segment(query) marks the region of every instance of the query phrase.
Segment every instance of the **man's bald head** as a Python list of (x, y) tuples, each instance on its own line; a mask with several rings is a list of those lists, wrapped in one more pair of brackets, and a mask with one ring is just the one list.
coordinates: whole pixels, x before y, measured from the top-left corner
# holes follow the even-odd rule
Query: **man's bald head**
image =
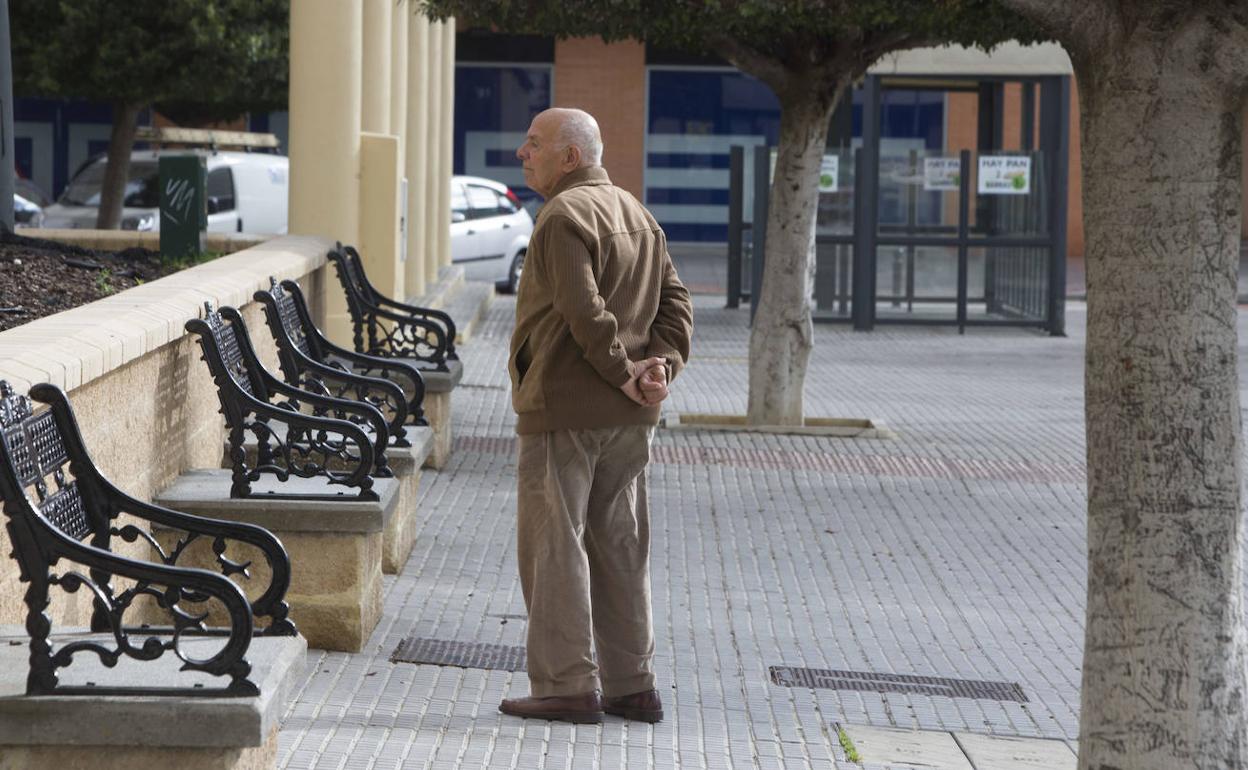
[(600, 166), (603, 147), (599, 128), (595, 119), (583, 110), (568, 108), (552, 108), (540, 113), (533, 119), (524, 143), (515, 153), (522, 162), (526, 185), (546, 197), (550, 196), (560, 180), (569, 173), (579, 168)]
[(603, 146), (600, 129), (594, 117), (583, 110), (572, 108), (550, 108), (537, 116), (547, 115), (558, 124), (557, 134), (562, 144), (580, 149), (581, 167), (601, 165)]

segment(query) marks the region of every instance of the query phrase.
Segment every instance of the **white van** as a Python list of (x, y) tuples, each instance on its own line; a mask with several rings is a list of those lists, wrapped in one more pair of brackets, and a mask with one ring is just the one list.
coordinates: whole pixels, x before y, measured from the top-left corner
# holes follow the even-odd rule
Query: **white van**
[[(265, 234), (285, 234), (287, 230), (288, 186), (288, 158), (277, 154), (208, 150), (147, 150), (132, 152), (121, 223), (122, 230), (159, 231), (158, 159), (162, 155), (198, 154), (206, 159), (207, 179), (208, 231)], [(102, 183), (107, 162), (105, 157), (99, 157), (86, 164), (73, 178), (57, 202), (45, 208), (43, 228), (95, 228)]]

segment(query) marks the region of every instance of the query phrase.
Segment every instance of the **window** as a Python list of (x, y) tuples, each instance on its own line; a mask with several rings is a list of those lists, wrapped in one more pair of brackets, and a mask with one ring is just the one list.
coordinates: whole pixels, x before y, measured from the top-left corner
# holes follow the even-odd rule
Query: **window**
[(499, 195), (495, 190), (483, 186), (468, 184), (467, 189), (467, 200), (471, 211), (470, 218), (478, 219), (496, 216), (500, 213)]
[(452, 214), (452, 223), (457, 222), (462, 222), (468, 218), (468, 201), (463, 189), (463, 185), (452, 181), (450, 203)]
[(231, 168), (227, 167), (221, 167), (208, 172), (206, 184), (207, 208), (209, 214), (233, 211), (235, 207), (235, 194)]

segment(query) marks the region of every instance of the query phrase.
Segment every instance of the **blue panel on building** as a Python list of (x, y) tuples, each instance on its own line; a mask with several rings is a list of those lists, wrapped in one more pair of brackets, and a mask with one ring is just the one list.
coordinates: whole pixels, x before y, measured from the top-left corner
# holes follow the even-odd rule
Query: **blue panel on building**
[(552, 67), (548, 65), (477, 65), (459, 64), (456, 69), (454, 129), (454, 173), (490, 178), (508, 185), (523, 199), (535, 199), (537, 195), (524, 185), (521, 163), (513, 155), (522, 142), (532, 118), (551, 104)]

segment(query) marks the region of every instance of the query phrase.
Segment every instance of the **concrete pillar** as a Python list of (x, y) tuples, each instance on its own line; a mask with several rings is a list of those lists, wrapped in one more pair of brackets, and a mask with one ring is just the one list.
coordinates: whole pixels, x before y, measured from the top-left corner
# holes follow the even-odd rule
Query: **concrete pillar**
[(382, 294), (392, 297), (404, 298), (404, 267), (399, 258), (400, 236), (399, 230), (401, 169), (398, 158), (399, 138), (393, 135), (363, 132), (361, 148), (361, 202), (359, 250), (364, 264), (365, 273)]
[(553, 84), (553, 106), (580, 108), (595, 116), (603, 133), (604, 147), (603, 163), (614, 183), (643, 201), (644, 150), (646, 103), (645, 45), (634, 40), (607, 44), (597, 37), (560, 40), (556, 42)]
[(443, 173), (440, 202), (439, 253), (440, 266), (448, 267), (452, 264), (450, 241), (450, 196), (449, 181), (453, 174), (454, 100), (456, 33), (456, 20), (452, 17), (446, 21), (443, 31), (443, 83), (441, 95), (441, 106), (438, 114), (442, 124), (441, 130)]
[(406, 290), (409, 297), (424, 295), (426, 288), (424, 263), (430, 229), (426, 213), (429, 188), (427, 180), (428, 174), (428, 57), (430, 22), (423, 13), (413, 12), (408, 18), (407, 96), (406, 111), (406, 153), (405, 164), (408, 181), (408, 256), (405, 264)]
[(444, 22), (432, 22), (429, 27), (427, 56), (428, 66), (428, 93), (424, 106), (428, 119), (427, 155), (426, 160), (425, 251), (423, 266), (427, 291), (436, 282), (440, 263), (440, 243), (438, 234), (443, 227), (449, 228), (449, 223), (442, 220), (441, 201), (442, 191), (448, 184), (441, 157), (441, 136), (443, 123), (436, 114), (441, 104), (441, 93), (444, 81), (442, 73), (444, 60), (442, 56)]
[(363, 45), (362, 102), (361, 111), (362, 131), (384, 134), (390, 132), (391, 84), (391, 52), (392, 0), (363, 0)]
[(390, 126), (387, 132), (405, 138), (407, 129), (408, 65), (409, 17), (420, 13), (411, 5), (404, 3), (393, 8), (390, 29), (391, 38), (390, 89)]
[[(319, 236), (354, 244), (359, 238), (362, 44), (363, 24), (361, 5), (334, 0), (301, 0), (291, 4), (289, 114), (289, 231), (293, 234)], [(344, 295), (335, 277), (320, 281), (322, 289), (320, 325), (339, 344), (349, 343), (351, 336)]]

